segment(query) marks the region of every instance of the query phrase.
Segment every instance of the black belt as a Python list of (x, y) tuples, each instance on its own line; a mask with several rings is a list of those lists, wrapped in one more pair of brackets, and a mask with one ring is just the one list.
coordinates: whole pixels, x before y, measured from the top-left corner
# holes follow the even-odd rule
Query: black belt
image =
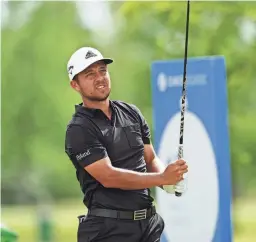
[(113, 210), (107, 209), (95, 208), (88, 210), (88, 215), (96, 216), (100, 217), (104, 217), (120, 219), (138, 220), (142, 220), (150, 217), (154, 215), (156, 212), (155, 206), (152, 206), (151, 208), (133, 211), (127, 211)]

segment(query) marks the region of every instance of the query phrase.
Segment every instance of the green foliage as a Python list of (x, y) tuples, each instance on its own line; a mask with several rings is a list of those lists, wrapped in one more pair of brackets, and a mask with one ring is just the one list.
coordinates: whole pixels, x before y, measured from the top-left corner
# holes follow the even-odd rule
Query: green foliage
[[(74, 104), (80, 102), (79, 96), (70, 88), (66, 68), (67, 61), (74, 50), (82, 46), (93, 46), (100, 49), (105, 54), (114, 58), (115, 62), (109, 66), (112, 82), (112, 98), (134, 103), (141, 109), (152, 129), (152, 116), (150, 70), (150, 64), (153, 60), (183, 58), (186, 8), (185, 2), (110, 2), (115, 33), (110, 41), (100, 32), (96, 33), (82, 26), (79, 21), (75, 4), (71, 2), (43, 2), (36, 9), (25, 24), (17, 28), (12, 28), (12, 20), (2, 30), (2, 195), (3, 203), (31, 202), (36, 200), (77, 196), (81, 195), (73, 167), (64, 152), (65, 128), (74, 110)], [(256, 47), (255, 34), (249, 41), (245, 40), (241, 30), (244, 21), (249, 21), (255, 28), (256, 14), (255, 2), (191, 2), (189, 46), (189, 56), (224, 55), (226, 59), (228, 80), (229, 110), (232, 164), (235, 195), (256, 193), (253, 188), (256, 184), (254, 173), (256, 153), (256, 131), (254, 123), (256, 119), (255, 74), (256, 59), (255, 54)], [(17, 3), (10, 6), (11, 19), (15, 19), (16, 13), (23, 5)], [(102, 39), (96, 42), (95, 37)]]

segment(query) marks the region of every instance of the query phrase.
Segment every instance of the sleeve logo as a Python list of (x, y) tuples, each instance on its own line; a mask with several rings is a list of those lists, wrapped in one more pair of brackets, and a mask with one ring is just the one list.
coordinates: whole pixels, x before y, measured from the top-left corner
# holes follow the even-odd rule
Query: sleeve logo
[(79, 161), (84, 158), (90, 155), (90, 153), (91, 155), (90, 150), (85, 151), (87, 152), (81, 153), (77, 155), (76, 156), (77, 161)]

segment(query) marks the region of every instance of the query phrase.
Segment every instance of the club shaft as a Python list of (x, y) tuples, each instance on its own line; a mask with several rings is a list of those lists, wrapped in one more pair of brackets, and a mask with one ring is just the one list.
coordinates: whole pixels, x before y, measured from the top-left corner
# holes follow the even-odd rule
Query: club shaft
[[(188, 43), (189, 25), (189, 21), (190, 5), (190, 1), (188, 0), (187, 3), (187, 13), (186, 24), (185, 43), (184, 64), (183, 78), (182, 93), (181, 111), (180, 130), (179, 148), (178, 151), (178, 159), (184, 158), (183, 157), (183, 143), (184, 125), (184, 120), (185, 108), (186, 90), (186, 83), (187, 65), (187, 61)], [(179, 197), (183, 194), (180, 192), (175, 190), (175, 194), (178, 198)], [(177, 184), (176, 188), (177, 190), (178, 186), (182, 186), (182, 182), (181, 182)]]
[[(184, 123), (184, 121), (185, 106), (186, 92), (186, 81), (187, 65), (187, 61), (188, 43), (189, 25), (189, 19), (190, 5), (190, 1), (188, 0), (187, 5), (187, 13), (186, 26), (185, 43), (184, 63), (183, 79), (182, 94), (181, 112), (180, 132), (180, 138), (179, 143), (182, 147), (183, 143)], [(180, 156), (179, 158), (181, 158)]]

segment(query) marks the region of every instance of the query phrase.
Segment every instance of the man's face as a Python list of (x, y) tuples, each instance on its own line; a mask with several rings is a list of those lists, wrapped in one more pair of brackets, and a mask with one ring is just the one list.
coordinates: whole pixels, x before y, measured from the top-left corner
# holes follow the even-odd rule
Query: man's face
[(87, 99), (91, 101), (103, 101), (107, 99), (110, 93), (111, 89), (111, 83), (109, 75), (107, 68), (107, 65), (102, 61), (98, 61), (87, 68), (83, 71), (78, 74), (76, 80), (72, 80), (71, 82), (71, 86), (82, 95), (82, 97)]

